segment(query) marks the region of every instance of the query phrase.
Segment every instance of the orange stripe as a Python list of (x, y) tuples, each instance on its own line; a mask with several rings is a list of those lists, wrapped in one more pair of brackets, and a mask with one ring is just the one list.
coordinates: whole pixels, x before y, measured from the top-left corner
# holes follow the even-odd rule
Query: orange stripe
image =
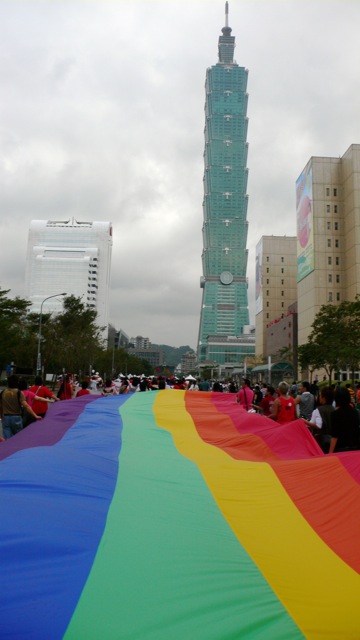
[[(211, 395), (197, 398), (195, 393), (187, 393), (186, 398), (186, 406), (192, 417), (198, 433), (204, 441), (221, 449), (234, 459), (243, 460), (268, 462), (271, 466), (291, 499), (306, 520), (321, 538), (339, 557), (360, 574), (360, 487), (350, 476), (336, 457), (330, 456), (315, 457), (304, 460), (281, 461), (258, 436), (238, 432), (232, 419), (227, 415), (219, 412), (212, 402)], [(249, 426), (252, 423), (247, 416)]]

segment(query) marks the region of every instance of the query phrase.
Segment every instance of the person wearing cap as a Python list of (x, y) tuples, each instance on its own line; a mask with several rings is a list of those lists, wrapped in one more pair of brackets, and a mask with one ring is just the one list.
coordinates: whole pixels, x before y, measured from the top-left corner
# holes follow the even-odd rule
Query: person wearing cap
[(251, 388), (250, 384), (250, 380), (246, 378), (243, 378), (241, 388), (237, 394), (237, 401), (241, 406), (243, 408), (247, 411), (252, 410), (252, 405), (254, 398), (254, 393)]

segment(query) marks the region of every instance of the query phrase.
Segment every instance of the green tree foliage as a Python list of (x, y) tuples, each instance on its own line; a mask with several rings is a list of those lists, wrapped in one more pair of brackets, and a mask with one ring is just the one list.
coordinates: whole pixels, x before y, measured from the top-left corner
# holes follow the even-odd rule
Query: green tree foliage
[[(83, 303), (80, 298), (72, 295), (64, 298), (62, 312), (56, 315), (42, 313), (41, 321), (41, 359), (44, 372), (58, 374), (64, 371), (88, 374), (91, 368), (108, 375), (126, 373), (150, 375), (154, 373), (153, 368), (147, 361), (130, 355), (123, 349), (108, 349), (102, 337), (103, 331), (96, 323), (96, 311)], [(36, 370), (40, 318), (40, 314), (30, 312), (31, 302), (18, 297), (11, 299), (8, 295), (10, 290), (0, 290), (0, 370), (5, 369), (6, 365), (13, 361), (18, 366)], [(189, 346), (180, 349), (190, 350)]]
[(322, 349), (314, 342), (310, 341), (304, 345), (301, 345), (298, 349), (298, 359), (299, 365), (301, 370), (309, 369), (311, 373), (317, 369), (325, 368), (326, 362), (324, 358)]
[[(12, 361), (17, 362), (22, 359), (23, 351), (27, 351), (32, 339), (31, 330), (27, 322), (28, 311), (30, 304), (27, 300), (17, 297), (11, 300), (8, 296), (9, 290), (4, 290), (0, 289), (0, 347), (1, 369), (5, 368), (6, 364)], [(28, 360), (29, 353), (26, 357)]]
[(88, 372), (90, 365), (95, 361), (98, 354), (103, 348), (102, 332), (96, 323), (96, 311), (86, 306), (79, 298), (72, 295), (65, 298), (63, 304), (63, 312), (58, 314), (54, 317), (49, 317), (43, 324), (43, 330), (45, 345), (42, 349), (44, 364), (47, 370), (60, 371), (64, 369), (69, 372)]
[(360, 296), (357, 296), (355, 300), (351, 302), (345, 301), (340, 305), (341, 311), (341, 341), (339, 345), (340, 353), (340, 360), (342, 368), (346, 368), (349, 367), (352, 372), (352, 376), (354, 380), (354, 371), (358, 369), (360, 364)]
[(316, 316), (312, 326), (312, 331), (309, 337), (308, 343), (299, 347), (299, 363), (302, 368), (318, 369), (324, 367), (331, 382), (332, 372), (349, 367), (354, 371), (359, 367), (360, 361), (360, 295), (352, 302), (345, 301), (338, 305), (323, 305)]

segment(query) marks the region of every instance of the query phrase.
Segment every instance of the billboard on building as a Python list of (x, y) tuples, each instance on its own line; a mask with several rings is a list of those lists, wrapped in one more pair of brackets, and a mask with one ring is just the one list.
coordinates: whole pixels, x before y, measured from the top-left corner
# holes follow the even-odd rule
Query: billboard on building
[(262, 273), (261, 275), (263, 256), (263, 243), (261, 238), (256, 247), (256, 308), (255, 312), (257, 316), (257, 314), (263, 311), (263, 300), (262, 279)]
[(296, 182), (297, 231), (297, 281), (299, 282), (310, 273), (314, 270), (313, 222), (313, 216), (312, 205), (313, 201), (312, 192), (312, 163), (311, 159)]

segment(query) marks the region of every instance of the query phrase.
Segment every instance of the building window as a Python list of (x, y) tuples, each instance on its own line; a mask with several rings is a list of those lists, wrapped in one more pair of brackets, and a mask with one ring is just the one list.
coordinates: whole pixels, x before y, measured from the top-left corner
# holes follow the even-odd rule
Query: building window
[(340, 301), (340, 295), (339, 291), (336, 295), (336, 300), (339, 301)]
[(267, 301), (266, 306), (269, 307), (269, 301)]
[(328, 297), (328, 301), (331, 302), (333, 301), (333, 296), (332, 292), (329, 292)]
[(284, 279), (281, 279), (281, 283), (283, 286), (284, 282)]
[(330, 196), (330, 188), (326, 188), (326, 196)]
[(327, 241), (327, 245), (330, 249), (331, 245), (331, 239), (328, 239)]
[(337, 188), (334, 188), (333, 190), (333, 194), (336, 198), (337, 194)]
[(281, 272), (283, 275), (284, 271), (284, 268), (281, 268)]
[(339, 257), (336, 257), (335, 262), (338, 267), (340, 263), (340, 261)]
[(281, 262), (284, 262), (284, 257), (281, 257)]
[(284, 302), (282, 302), (281, 305), (282, 308), (284, 308)]
[(330, 257), (328, 257), (328, 265), (331, 265), (332, 263), (332, 258)]
[(267, 256), (266, 259), (267, 262), (269, 262), (269, 256)]
[(327, 229), (330, 230), (331, 228), (331, 223), (329, 220), (327, 223)]
[(339, 285), (340, 281), (340, 276), (338, 273), (336, 276), (336, 283), (338, 283)]
[(284, 296), (284, 292), (282, 289), (281, 294), (282, 298)]
[(338, 222), (335, 222), (334, 224), (334, 228), (337, 232), (338, 228)]
[(326, 212), (329, 213), (330, 213), (330, 204), (326, 205)]
[(266, 284), (269, 284), (269, 279), (267, 279), (266, 282)]
[(328, 274), (328, 282), (331, 283), (332, 283), (332, 274)]
[(338, 211), (338, 206), (336, 205), (334, 205), (334, 213), (337, 213)]
[(269, 273), (269, 269), (267, 266), (266, 273)]
[(267, 296), (269, 296), (269, 290), (267, 290), (266, 293)]
[(339, 248), (339, 241), (337, 238), (335, 241), (335, 247), (338, 248)]
[(269, 313), (267, 313), (266, 316), (267, 319), (269, 319)]

